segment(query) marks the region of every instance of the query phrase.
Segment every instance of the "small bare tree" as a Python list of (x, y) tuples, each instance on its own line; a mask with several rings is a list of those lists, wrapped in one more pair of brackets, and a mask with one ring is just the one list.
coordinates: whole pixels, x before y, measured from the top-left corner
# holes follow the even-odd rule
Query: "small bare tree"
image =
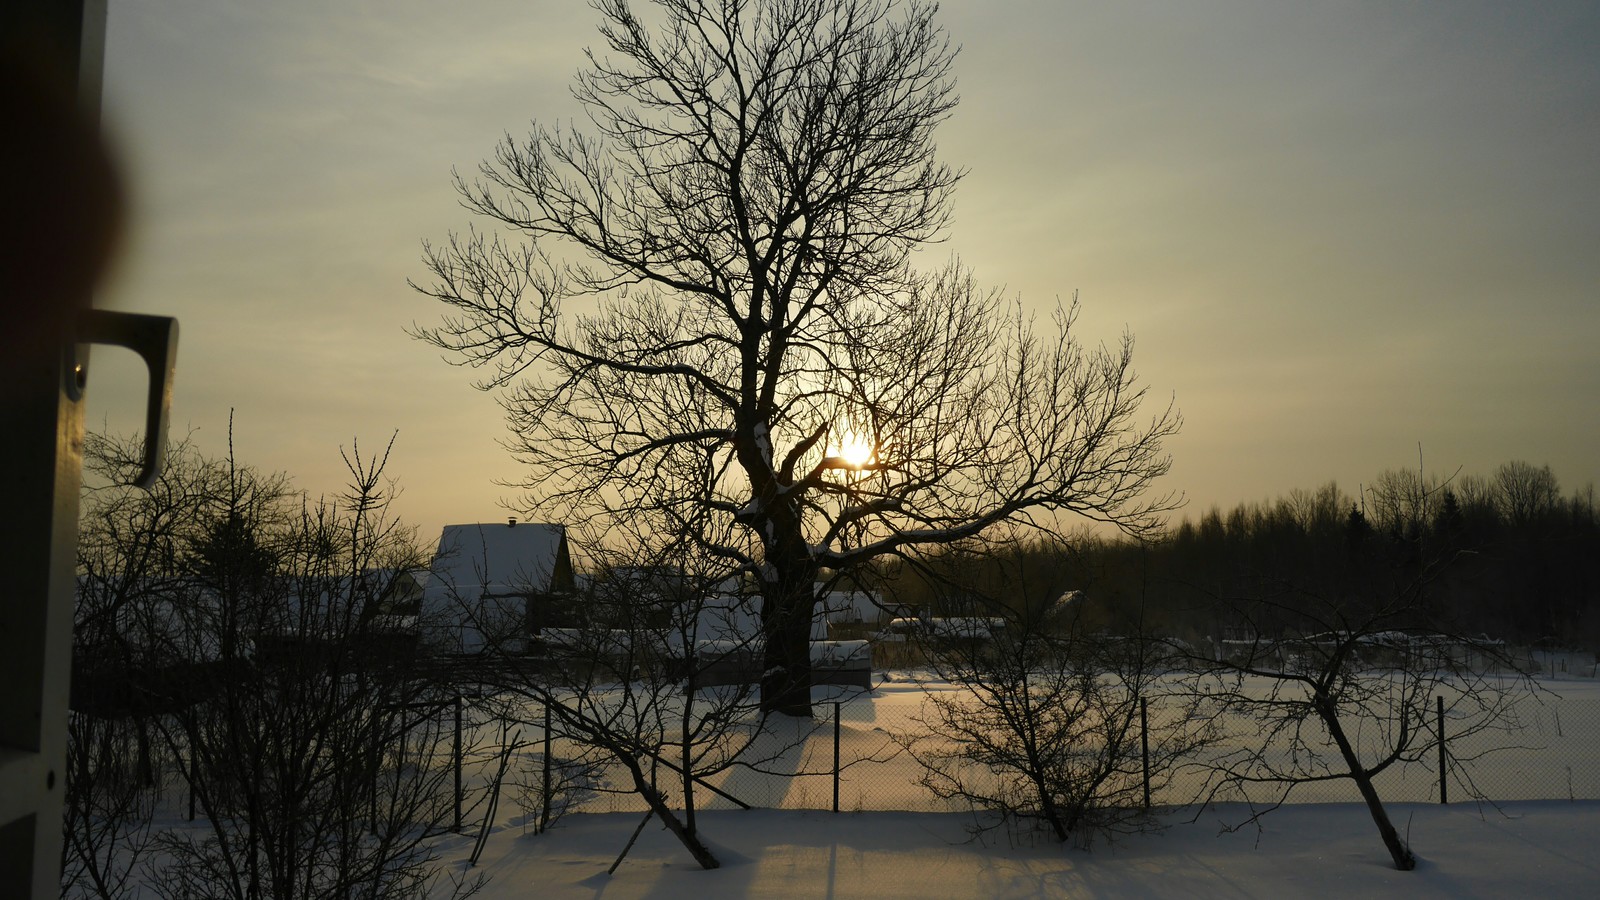
[[(1297, 786), (1344, 779), (1355, 784), (1397, 869), (1414, 869), (1415, 856), (1387, 815), (1375, 778), (1392, 768), (1435, 759), (1441, 752), (1435, 702), (1442, 697), (1451, 740), (1461, 744), (1484, 732), (1504, 731), (1506, 747), (1516, 742), (1519, 702), (1534, 691), (1533, 683), (1520, 673), (1498, 643), (1441, 628), (1417, 616), (1406, 602), (1356, 615), (1348, 606), (1298, 591), (1247, 604), (1256, 613), (1271, 611), (1291, 624), (1231, 642), (1221, 658), (1199, 660), (1200, 676), (1193, 689), (1207, 700), (1217, 718), (1243, 723), (1233, 748), (1208, 762), (1214, 777), (1206, 799), (1216, 799), (1232, 788), (1258, 802), (1250, 787), (1269, 788), (1268, 811), (1286, 801)], [(1457, 771), (1475, 758), (1452, 752), (1448, 758)]]
[[(1238, 577), (1232, 594), (1214, 598), (1206, 614), (1226, 625), (1210, 652), (1187, 654), (1196, 672), (1189, 690), (1205, 700), (1216, 719), (1242, 722), (1242, 733), (1230, 736), (1230, 749), (1209, 760), (1212, 777), (1206, 800), (1237, 791), (1256, 803), (1267, 790), (1266, 804), (1250, 820), (1286, 801), (1298, 787), (1319, 782), (1350, 781), (1356, 786), (1397, 869), (1411, 870), (1416, 856), (1389, 819), (1375, 778), (1394, 768), (1439, 757), (1444, 736), (1432, 723), (1441, 714), (1449, 720), (1449, 737), (1459, 744), (1485, 732), (1504, 731), (1508, 746), (1519, 728), (1518, 705), (1538, 689), (1506, 655), (1504, 645), (1456, 625), (1456, 611), (1428, 590), (1452, 559), (1427, 545), (1428, 517), (1446, 481), (1427, 481), (1414, 473), (1408, 478), (1390, 474), (1383, 483), (1407, 487), (1384, 494), (1387, 535), (1355, 530), (1336, 558), (1319, 558), (1316, 550), (1285, 548), (1282, 564), (1300, 568), (1297, 575)], [(1460, 752), (1448, 755), (1460, 775), (1472, 757)]]
[[(432, 843), (454, 812), (440, 751), (445, 694), (411, 665), (410, 639), (384, 607), (422, 566), (412, 535), (387, 513), (394, 486), (382, 476), (388, 452), (369, 458), (350, 453), (351, 489), (341, 497), (312, 503), (288, 490), (288, 481), (227, 462), (206, 461), (180, 447), (153, 494), (118, 488), (121, 455), (110, 451), (94, 457), (113, 477), (89, 505), (86, 584), (84, 648), (116, 648), (85, 667), (87, 712), (142, 723), (167, 759), (182, 760), (180, 778), (204, 828), (160, 830), (154, 838), (161, 852), (147, 856), (144, 884), (159, 897), (412, 897), (439, 877)], [(97, 821), (88, 805), (67, 839), (92, 838)], [(149, 563), (130, 577), (127, 566)]]
[(196, 552), (203, 590), (197, 599), (221, 614), (202, 619), (209, 627), (189, 635), (192, 653), (218, 652), (213, 695), (174, 713), (166, 737), (191, 755), (189, 783), (209, 828), (198, 835), (169, 833), (163, 844), (173, 859), (157, 889), (165, 897), (403, 897), (425, 890), (438, 875), (432, 841), (453, 817), (442, 713), (451, 698), (415, 670), (406, 637), (385, 623), (381, 605), (395, 586), (422, 570), (422, 556), (411, 533), (387, 513), (393, 485), (383, 478), (388, 449), (376, 457), (346, 456), (352, 484), (344, 496), (294, 508), (276, 506), (293, 497), (265, 498), (288, 527), (265, 529), (234, 490), (224, 497)]
[[(938, 607), (958, 614), (927, 619), (920, 638), (933, 671), (964, 690), (930, 692), (920, 722), (924, 733), (907, 737), (905, 744), (923, 768), (922, 784), (941, 799), (959, 800), (1000, 814), (999, 823), (1042, 822), (1054, 839), (1089, 844), (1093, 837), (1154, 828), (1149, 795), (1164, 788), (1176, 769), (1210, 739), (1210, 727), (1187, 713), (1162, 680), (1170, 655), (1140, 632), (1116, 635), (1091, 631), (1067, 587), (1028, 571), (1027, 554), (989, 543), (946, 550), (925, 572), (934, 585)], [(1157, 700), (1154, 720), (1145, 714), (1150, 699)]]
[(160, 793), (159, 784), (145, 781), (140, 764), (150, 759), (147, 747), (141, 748), (136, 726), (131, 720), (76, 711), (69, 713), (67, 775), (63, 828), (65, 850), (62, 869), (62, 897), (93, 897), (111, 900), (129, 895), (152, 839), (152, 820)]
[(164, 754), (155, 722), (165, 709), (153, 695), (154, 673), (161, 670), (163, 647), (150, 641), (152, 620), (168, 599), (185, 591), (185, 576), (179, 560), (211, 492), (219, 486), (220, 467), (198, 456), (186, 439), (170, 448), (163, 474), (145, 491), (127, 485), (142, 467), (143, 443), (90, 433), (85, 440), (85, 499), (80, 519), (77, 566), (79, 575), (74, 612), (74, 653), (64, 828), (63, 896), (122, 897), (129, 892), (151, 840), (151, 819), (163, 790), (178, 774), (160, 764), (173, 761)]

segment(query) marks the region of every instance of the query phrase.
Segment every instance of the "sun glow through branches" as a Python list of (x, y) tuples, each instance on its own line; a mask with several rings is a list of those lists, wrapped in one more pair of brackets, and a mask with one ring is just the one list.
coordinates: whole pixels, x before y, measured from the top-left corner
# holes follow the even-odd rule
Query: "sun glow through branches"
[(875, 454), (875, 448), (869, 440), (859, 437), (852, 432), (846, 432), (837, 447), (829, 450), (828, 455), (837, 457), (851, 468), (861, 468), (872, 462)]

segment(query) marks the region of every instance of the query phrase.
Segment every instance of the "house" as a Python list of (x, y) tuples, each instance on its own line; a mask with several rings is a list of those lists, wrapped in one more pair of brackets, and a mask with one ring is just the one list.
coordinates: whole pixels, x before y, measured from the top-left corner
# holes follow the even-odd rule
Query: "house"
[(530, 638), (546, 627), (566, 625), (575, 584), (565, 528), (558, 525), (517, 522), (514, 518), (504, 522), (445, 525), (421, 598), (424, 644), (437, 653), (478, 653), (490, 650), (513, 653), (527, 652)]

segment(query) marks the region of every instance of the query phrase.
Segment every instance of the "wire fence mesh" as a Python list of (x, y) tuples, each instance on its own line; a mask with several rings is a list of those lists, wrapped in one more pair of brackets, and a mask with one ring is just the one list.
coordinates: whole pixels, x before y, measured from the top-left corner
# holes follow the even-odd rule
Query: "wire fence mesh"
[(1554, 679), (1545, 674), (1538, 679), (1543, 690), (1518, 708), (1518, 730), (1495, 745), (1454, 740), (1446, 733), (1446, 752), (1453, 760), (1477, 755), (1467, 764), (1450, 766), (1445, 795), (1451, 801), (1480, 797), (1495, 802), (1527, 800), (1577, 800), (1600, 799), (1600, 684), (1591, 667), (1582, 672), (1563, 671), (1558, 661)]
[[(738, 725), (754, 738), (745, 755), (729, 766), (708, 770), (688, 788), (696, 809), (756, 808), (857, 811), (971, 812), (966, 801), (941, 799), (923, 785), (927, 770), (907, 745), (939, 739), (926, 705), (931, 692), (964, 690), (914, 671), (880, 672), (873, 691), (819, 690), (812, 721), (774, 718), (763, 727), (755, 715)], [(438, 742), (428, 764), (451, 767), (447, 783), (456, 803), (455, 827), (469, 835), (497, 825), (536, 835), (571, 813), (643, 813), (648, 809), (630, 772), (613, 757), (551, 723), (537, 702), (484, 695), (437, 704), (415, 728)], [(1456, 723), (1446, 716), (1442, 791), (1438, 747), (1380, 773), (1373, 781), (1385, 802), (1506, 802), (1536, 800), (1600, 800), (1600, 678), (1585, 658), (1536, 658), (1542, 668), (1535, 691), (1519, 697), (1512, 729), (1461, 736), (1451, 732)], [(682, 748), (668, 744), (642, 762), (641, 773), (675, 810), (686, 808), (684, 781), (674, 762)], [(183, 758), (155, 760), (160, 808), (180, 820), (189, 816)], [(1183, 807), (1202, 795), (1204, 766), (1154, 784), (1150, 800), (1156, 807)], [(1361, 802), (1359, 792), (1349, 778), (1297, 785), (1287, 802)], [(1413, 726), (1436, 736), (1440, 721), (1431, 713)], [(1168, 713), (1160, 697), (1150, 698), (1151, 722)], [(1223, 723), (1243, 737), (1251, 737), (1252, 722)], [(1268, 795), (1223, 795), (1214, 799), (1264, 800)], [(999, 778), (996, 773), (973, 770), (972, 778)]]
[[(953, 689), (904, 672), (890, 673), (873, 691), (820, 696), (813, 721), (771, 720), (751, 752), (762, 760), (757, 766), (740, 762), (710, 773), (690, 788), (697, 809), (766, 808), (854, 811), (965, 811), (971, 807), (961, 801), (940, 799), (923, 786), (925, 770), (907, 744), (929, 738), (930, 721), (923, 706), (928, 691)], [(1455, 736), (1446, 718), (1443, 792), (1437, 746), (1417, 758), (1385, 769), (1373, 781), (1386, 802), (1440, 802), (1600, 799), (1600, 678), (1556, 661), (1556, 678), (1541, 677), (1538, 691), (1518, 701), (1514, 730)], [(644, 812), (647, 808), (624, 767), (557, 728), (546, 733), (538, 709), (526, 705), (514, 726), (503, 721), (504, 711), (468, 704), (464, 725), (463, 808), (468, 827), (482, 823), (501, 763), (499, 821), (535, 833), (566, 813)], [(1158, 806), (1182, 806), (1196, 801), (1204, 781), (1202, 765), (1156, 785), (1151, 801)], [(645, 758), (644, 772), (673, 808), (685, 807), (683, 779), (673, 766), (670, 746), (657, 759)], [(1360, 793), (1348, 778), (1298, 785), (1287, 802), (1360, 802)], [(1412, 725), (1436, 735), (1439, 723), (1432, 715)], [(1240, 721), (1230, 726), (1246, 733), (1255, 725)], [(1151, 717), (1161, 715), (1159, 698), (1151, 703)], [(1215, 799), (1262, 799), (1224, 793)]]

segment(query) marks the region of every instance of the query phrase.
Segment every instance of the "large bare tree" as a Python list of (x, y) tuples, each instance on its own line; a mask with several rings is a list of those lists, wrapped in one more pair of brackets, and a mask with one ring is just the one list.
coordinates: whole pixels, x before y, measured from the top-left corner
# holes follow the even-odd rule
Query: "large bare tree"
[(1115, 347), (1085, 346), (1074, 337), (1075, 299), (1042, 328), (997, 292), (984, 290), (958, 264), (918, 269), (912, 255), (942, 236), (959, 172), (937, 160), (933, 134), (954, 109), (953, 48), (930, 3), (895, 0), (655, 0), (646, 15), (624, 0), (597, 0), (603, 48), (590, 50), (572, 89), (588, 115), (588, 130), (535, 126), (527, 140), (506, 139), (473, 178), (456, 176), (464, 204), (492, 225), (425, 248), (431, 278), (417, 288), (451, 307), (440, 325), (415, 329), (459, 363), (485, 369), (480, 387), (504, 391), (515, 453), (527, 466), (525, 511), (558, 519), (632, 519), (703, 534), (706, 516), (736, 522), (738, 539), (706, 548), (755, 574), (763, 597), (763, 709), (809, 715), (808, 634), (818, 572), (973, 536), (1000, 522), (1052, 524), (1059, 513), (1075, 513), (1138, 531), (1171, 503), (1143, 492), (1169, 466), (1161, 444), (1180, 424), (1170, 406), (1143, 420), (1128, 336)]

